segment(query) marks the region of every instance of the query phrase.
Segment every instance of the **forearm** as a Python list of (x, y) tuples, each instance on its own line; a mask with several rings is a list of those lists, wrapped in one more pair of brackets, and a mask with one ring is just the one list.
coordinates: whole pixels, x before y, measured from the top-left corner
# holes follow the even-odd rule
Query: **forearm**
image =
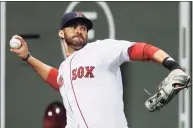
[(156, 52), (153, 57), (153, 60), (160, 64), (164, 65), (163, 66), (171, 71), (175, 69), (179, 69), (183, 70), (183, 68), (174, 60), (165, 52), (162, 50), (160, 50)]
[(166, 68), (170, 70), (170, 71), (176, 69), (182, 69), (180, 65), (176, 62), (164, 51), (152, 45), (145, 43), (136, 43), (136, 44), (129, 48), (128, 51), (129, 56), (131, 60), (136, 61), (151, 61), (155, 62), (159, 64), (161, 64)]
[(58, 70), (50, 66), (45, 64), (32, 56), (30, 56), (27, 61), (27, 62), (38, 75), (49, 85), (56, 90), (59, 90), (59, 85), (57, 84), (57, 80)]
[(50, 71), (52, 67), (48, 65), (45, 64), (32, 56), (30, 57), (29, 58), (27, 62), (38, 75), (44, 80), (46, 80)]
[(157, 63), (162, 64), (164, 59), (167, 57), (169, 57), (169, 55), (167, 53), (160, 49), (161, 50), (159, 50), (156, 52), (155, 53), (153, 56), (152, 61), (156, 62)]

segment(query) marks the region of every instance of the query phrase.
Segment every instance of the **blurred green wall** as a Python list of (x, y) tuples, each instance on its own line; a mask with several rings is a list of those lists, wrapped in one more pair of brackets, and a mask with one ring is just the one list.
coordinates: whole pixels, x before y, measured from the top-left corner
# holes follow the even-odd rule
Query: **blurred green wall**
[[(7, 2), (7, 13), (6, 38), (7, 42), (6, 49), (6, 128), (42, 128), (42, 119), (46, 106), (51, 102), (55, 100), (61, 100), (60, 94), (46, 85), (28, 65), (23, 62), (14, 54), (9, 51), (9, 41), (14, 34), (31, 34), (38, 33), (42, 37), (39, 39), (27, 39), (28, 44), (31, 54), (35, 57), (48, 64), (57, 68), (64, 59), (61, 48), (60, 41), (57, 35), (61, 16), (69, 4), (69, 2)], [(141, 41), (150, 43), (166, 51), (174, 58), (178, 61), (178, 2), (107, 2), (111, 10), (115, 24), (115, 38), (133, 41)], [(157, 86), (169, 72), (161, 66), (153, 63), (132, 62), (130, 63), (124, 63), (121, 67), (123, 76), (124, 90), (125, 111), (130, 128), (177, 128), (178, 124), (178, 99), (176, 98), (167, 106), (160, 111), (153, 113), (149, 113), (145, 107), (144, 104), (148, 97), (143, 88), (145, 88), (154, 93)], [(94, 39), (90, 40), (90, 42), (97, 39), (109, 38), (108, 24), (108, 20), (102, 8), (94, 2), (82, 2), (75, 7), (73, 11), (93, 11), (97, 12), (97, 19), (93, 20), (95, 33)]]

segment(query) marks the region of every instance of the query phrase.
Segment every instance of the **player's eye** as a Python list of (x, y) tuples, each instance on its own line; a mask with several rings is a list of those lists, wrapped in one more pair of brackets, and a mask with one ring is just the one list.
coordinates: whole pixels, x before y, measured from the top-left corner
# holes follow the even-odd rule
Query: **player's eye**
[(87, 28), (84, 26), (81, 27), (82, 31), (87, 31)]

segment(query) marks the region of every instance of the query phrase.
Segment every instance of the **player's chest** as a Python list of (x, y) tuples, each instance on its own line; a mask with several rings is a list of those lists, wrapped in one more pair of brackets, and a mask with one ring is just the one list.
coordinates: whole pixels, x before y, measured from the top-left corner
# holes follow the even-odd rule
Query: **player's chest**
[(89, 80), (94, 79), (98, 76), (100, 76), (100, 73), (105, 72), (107, 69), (105, 62), (101, 57), (94, 53), (87, 54), (87, 55), (79, 53), (71, 55), (65, 62), (64, 61), (62, 68), (59, 70), (63, 70), (63, 79), (67, 81), (68, 81), (67, 85), (68, 84), (70, 84), (69, 82), (79, 82), (81, 83), (83, 81), (85, 82)]
[(104, 68), (109, 64), (105, 63), (107, 62), (105, 58), (104, 60), (104, 57), (98, 53), (93, 51), (94, 52), (88, 51), (89, 52), (82, 51), (78, 52), (69, 57), (68, 60), (67, 60), (65, 65), (70, 69), (72, 74), (77, 73), (79, 72), (79, 76), (82, 77), (82, 76), (86, 77), (91, 76), (92, 78), (92, 75), (91, 75), (94, 70), (104, 70)]

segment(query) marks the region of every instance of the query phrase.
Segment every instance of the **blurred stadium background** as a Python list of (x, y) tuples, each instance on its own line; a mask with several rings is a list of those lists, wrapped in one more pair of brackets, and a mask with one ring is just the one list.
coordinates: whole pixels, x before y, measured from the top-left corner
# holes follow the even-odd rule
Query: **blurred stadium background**
[[(54, 101), (62, 101), (59, 93), (47, 86), (28, 65), (23, 62), (14, 54), (9, 51), (9, 41), (14, 34), (18, 34), (24, 36), (28, 44), (31, 54), (35, 57), (48, 64), (57, 68), (64, 59), (64, 56), (60, 40), (57, 35), (59, 29), (59, 25), (62, 14), (66, 11), (81, 11), (93, 21), (94, 27), (89, 34), (89, 42), (99, 39), (112, 38), (133, 41), (141, 41), (150, 43), (168, 52), (172, 57), (183, 65), (187, 73), (191, 74), (191, 57), (190, 53), (191, 49), (191, 34), (190, 29), (191, 25), (190, 14), (191, 2), (183, 2), (184, 4), (177, 2), (153, 2), (148, 2), (8, 2), (1, 4), (6, 6), (6, 13), (2, 12), (5, 6), (1, 6), (1, 23), (4, 23), (2, 14), (6, 14), (6, 24), (1, 24), (1, 60), (5, 59), (5, 63), (1, 61), (1, 67), (6, 66), (1, 68), (1, 72), (5, 72), (5, 80), (1, 79), (1, 102), (5, 98), (5, 112), (0, 112), (5, 114), (5, 118), (5, 122), (1, 122), (3, 128), (42, 128), (44, 113), (48, 105)], [(157, 86), (169, 72), (161, 66), (151, 63), (131, 62), (133, 63), (124, 63), (121, 67), (123, 76), (124, 92), (125, 112), (130, 128), (191, 128), (191, 104), (190, 99), (191, 91), (187, 89), (186, 93), (182, 92), (179, 97), (177, 97), (168, 105), (159, 112), (149, 113), (145, 107), (144, 104), (148, 97), (143, 88), (145, 88), (154, 93)], [(3, 114), (0, 121), (4, 121)], [(4, 36), (3, 33), (4, 28), (6, 32)], [(3, 91), (5, 86), (5, 97)]]

